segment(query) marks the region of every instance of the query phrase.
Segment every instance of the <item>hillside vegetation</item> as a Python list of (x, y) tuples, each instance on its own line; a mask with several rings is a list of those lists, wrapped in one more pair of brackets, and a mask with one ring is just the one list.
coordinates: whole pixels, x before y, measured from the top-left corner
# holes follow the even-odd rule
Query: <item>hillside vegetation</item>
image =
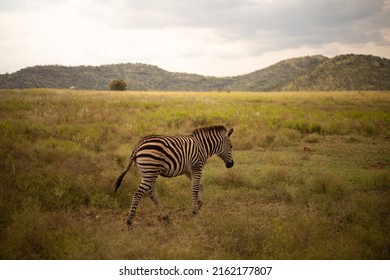
[(249, 74), (232, 77), (217, 78), (193, 74), (179, 73), (173, 73), (154, 66), (142, 64), (121, 64), (113, 65), (68, 67), (56, 65), (28, 67), (12, 74), (0, 75), (0, 88), (6, 89), (19, 88), (66, 88), (75, 87), (79, 89), (107, 90), (110, 82), (117, 79), (125, 81), (129, 90), (184, 91), (284, 91), (292, 90), (296, 91), (305, 90), (390, 90), (390, 60), (373, 56), (361, 55), (342, 55), (331, 59), (317, 55), (285, 60), (261, 70)]
[[(0, 90), (0, 259), (390, 259), (390, 141), (390, 93), (386, 92), (225, 93), (124, 92), (83, 91), (30, 89), (26, 90)], [(146, 196), (140, 203), (132, 232), (128, 232), (125, 222), (133, 194), (141, 180), (134, 168), (127, 174), (118, 193), (114, 196), (114, 183), (126, 164), (133, 148), (141, 136), (152, 134), (178, 135), (191, 133), (194, 128), (217, 124), (235, 128), (232, 136), (234, 167), (228, 170), (218, 157), (211, 158), (205, 166), (202, 178), (204, 188), (203, 207), (197, 216), (192, 215), (190, 183), (185, 176), (172, 179), (159, 178), (156, 184), (161, 200), (171, 219), (170, 225), (160, 221), (154, 203)]]
[(350, 55), (348, 56), (339, 56), (325, 61), (319, 65), (312, 71), (307, 72), (291, 81), (281, 88), (284, 90), (317, 90), (321, 91), (326, 90), (349, 90), (353, 89), (360, 90), (390, 90), (390, 60), (377, 57), (360, 55)]
[(323, 56), (310, 56), (308, 57), (297, 58), (285, 60), (262, 70), (259, 70), (249, 74), (236, 77), (230, 83), (226, 85), (224, 89), (228, 89), (236, 91), (279, 91), (287, 83), (296, 78), (314, 69), (324, 61), (329, 60)]

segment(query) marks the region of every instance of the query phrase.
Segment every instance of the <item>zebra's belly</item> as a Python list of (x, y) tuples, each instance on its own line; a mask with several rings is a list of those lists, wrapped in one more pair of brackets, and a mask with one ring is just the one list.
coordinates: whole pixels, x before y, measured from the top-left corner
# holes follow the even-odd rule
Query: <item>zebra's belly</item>
[(152, 159), (149, 157), (137, 157), (136, 161), (136, 165), (138, 170), (141, 174), (155, 174), (160, 175), (164, 177), (176, 177), (188, 173), (186, 168), (183, 162), (178, 162), (174, 163), (168, 162), (165, 160), (160, 160)]
[(174, 170), (164, 169), (161, 173), (160, 175), (164, 177), (168, 177), (168, 178), (180, 176), (184, 174), (186, 172), (183, 170)]

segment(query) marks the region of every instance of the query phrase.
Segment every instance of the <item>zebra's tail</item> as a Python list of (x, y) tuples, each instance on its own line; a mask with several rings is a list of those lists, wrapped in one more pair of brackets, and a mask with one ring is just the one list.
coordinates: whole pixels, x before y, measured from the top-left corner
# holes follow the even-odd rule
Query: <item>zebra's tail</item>
[(135, 151), (133, 151), (132, 156), (131, 154), (130, 160), (126, 168), (118, 178), (116, 181), (115, 186), (115, 194), (120, 186), (122, 181), (124, 177), (131, 167), (134, 161), (135, 157)]

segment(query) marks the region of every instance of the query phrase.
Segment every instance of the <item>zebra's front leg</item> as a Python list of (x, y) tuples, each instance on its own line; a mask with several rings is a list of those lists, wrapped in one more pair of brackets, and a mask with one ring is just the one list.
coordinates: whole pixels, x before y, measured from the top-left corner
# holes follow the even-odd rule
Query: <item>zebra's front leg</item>
[(203, 203), (202, 203), (201, 199), (200, 199), (203, 188), (202, 183), (201, 185), (200, 181), (195, 181), (193, 182), (192, 191), (192, 196), (193, 208), (192, 212), (193, 214), (197, 214), (199, 211)]

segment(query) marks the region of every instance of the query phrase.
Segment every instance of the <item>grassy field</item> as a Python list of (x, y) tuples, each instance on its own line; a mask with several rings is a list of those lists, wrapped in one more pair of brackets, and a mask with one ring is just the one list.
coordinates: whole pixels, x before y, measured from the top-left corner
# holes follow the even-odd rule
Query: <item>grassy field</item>
[[(0, 96), (0, 259), (390, 259), (390, 92), (234, 93), (104, 92), (36, 89), (32, 90), (1, 90)], [(140, 177), (132, 168), (115, 198), (113, 193), (115, 180), (126, 164), (133, 147), (140, 137), (149, 134), (188, 134), (195, 128), (217, 124), (234, 127), (233, 141), (235, 166), (228, 170), (217, 157), (209, 159), (203, 174), (204, 204), (198, 216), (191, 215), (191, 193), (189, 181), (184, 177), (158, 180), (158, 192), (172, 221), (169, 225), (159, 221), (156, 208), (148, 197), (141, 201), (133, 230), (127, 231), (125, 221), (133, 193), (138, 186)]]

